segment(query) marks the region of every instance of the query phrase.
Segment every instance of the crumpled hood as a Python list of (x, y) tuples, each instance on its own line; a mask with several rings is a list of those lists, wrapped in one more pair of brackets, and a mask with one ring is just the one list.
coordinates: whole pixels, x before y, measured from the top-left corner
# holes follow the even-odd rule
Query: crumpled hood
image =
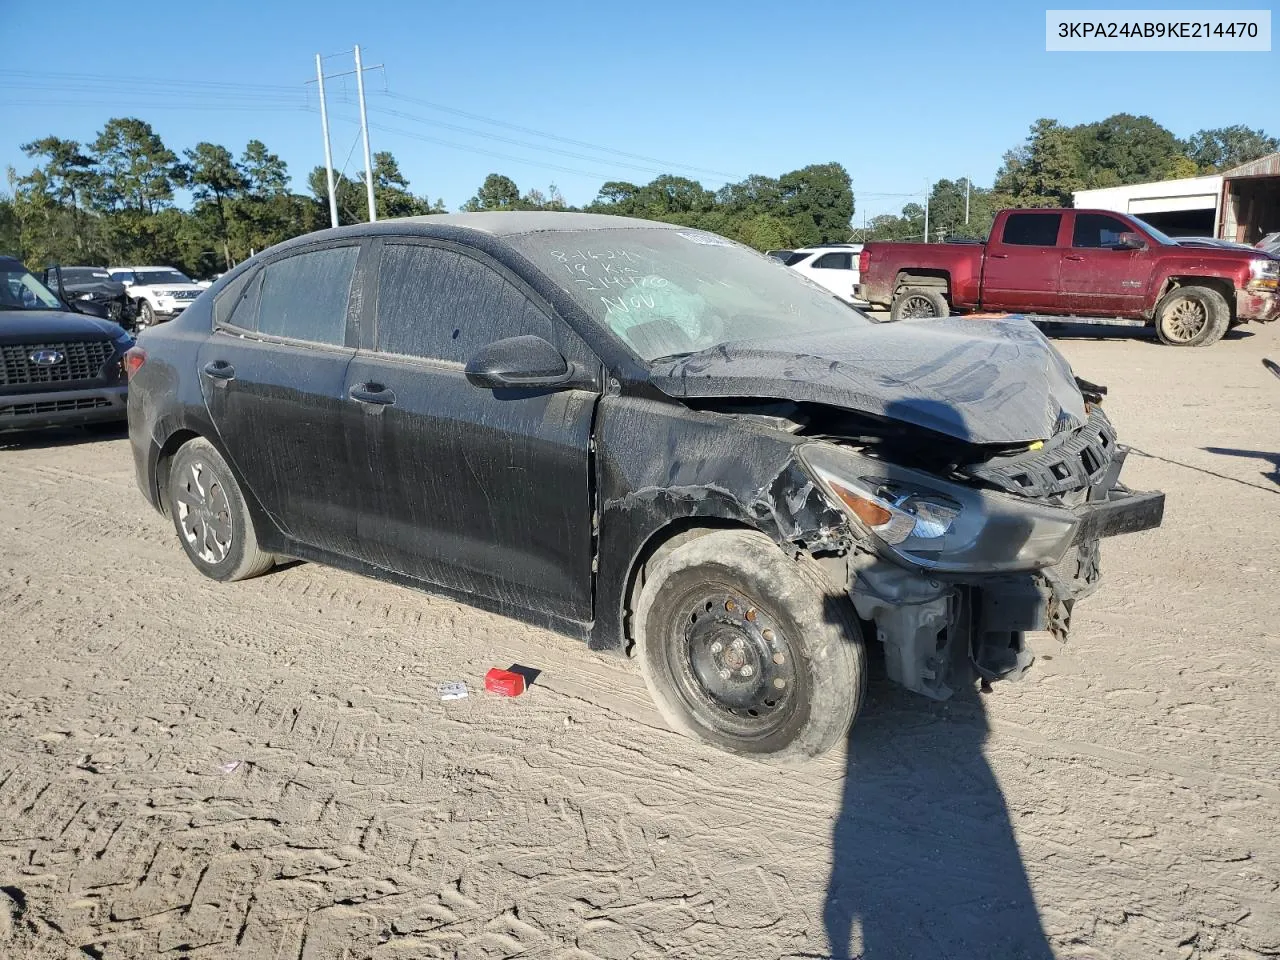
[(121, 326), (113, 322), (75, 313), (47, 310), (0, 310), (0, 342), (51, 342), (55, 340), (78, 340), (119, 339), (126, 334)]
[(71, 282), (63, 281), (63, 288), (66, 293), (73, 296), (85, 293), (89, 293), (111, 299), (117, 298), (124, 294), (126, 288), (121, 282), (106, 279), (97, 279), (78, 282)]
[(852, 326), (845, 330), (805, 336), (737, 341), (650, 367), (651, 382), (666, 394), (680, 398), (755, 398), (813, 402), (894, 419), (979, 445), (1034, 442), (1083, 424), (1088, 416), (1069, 364), (1032, 323), (1020, 317), (975, 320), (957, 317)]

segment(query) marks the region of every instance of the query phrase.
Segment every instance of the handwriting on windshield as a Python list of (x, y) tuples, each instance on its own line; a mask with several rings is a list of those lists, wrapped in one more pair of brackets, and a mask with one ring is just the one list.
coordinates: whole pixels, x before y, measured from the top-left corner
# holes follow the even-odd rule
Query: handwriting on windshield
[(600, 299), (609, 312), (628, 312), (633, 309), (653, 309), (655, 302), (650, 292), (667, 287), (669, 283), (667, 278), (649, 271), (645, 259), (628, 250), (612, 248), (602, 249), (579, 248), (572, 250), (553, 250), (550, 255), (565, 272), (568, 279), (583, 289), (603, 294)]

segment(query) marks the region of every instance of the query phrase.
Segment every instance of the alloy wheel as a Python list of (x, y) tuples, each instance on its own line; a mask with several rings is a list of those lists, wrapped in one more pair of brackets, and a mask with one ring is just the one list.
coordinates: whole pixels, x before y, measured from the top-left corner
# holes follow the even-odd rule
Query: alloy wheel
[(933, 318), (938, 315), (933, 305), (927, 297), (916, 295), (905, 296), (899, 315), (901, 319)]
[(1164, 322), (1165, 333), (1171, 340), (1181, 343), (1190, 342), (1202, 333), (1208, 321), (1208, 313), (1204, 305), (1195, 300), (1184, 298), (1171, 306), (1166, 315)]

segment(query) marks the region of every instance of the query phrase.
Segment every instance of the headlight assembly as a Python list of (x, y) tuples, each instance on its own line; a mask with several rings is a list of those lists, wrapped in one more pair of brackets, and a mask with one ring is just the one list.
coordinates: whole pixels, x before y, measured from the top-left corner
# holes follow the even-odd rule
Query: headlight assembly
[(1057, 563), (1070, 545), (1079, 519), (1069, 509), (958, 484), (919, 471), (868, 458), (829, 443), (813, 442), (800, 448), (799, 459), (874, 548), (902, 562), (943, 572), (983, 572), (1031, 570)]

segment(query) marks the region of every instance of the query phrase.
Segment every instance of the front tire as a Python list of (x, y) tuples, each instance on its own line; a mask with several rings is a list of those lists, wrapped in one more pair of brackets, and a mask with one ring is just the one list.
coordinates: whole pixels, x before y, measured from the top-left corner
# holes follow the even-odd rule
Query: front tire
[(1226, 300), (1216, 289), (1200, 286), (1184, 286), (1170, 291), (1157, 306), (1155, 314), (1155, 325), (1158, 338), (1164, 344), (1174, 346), (1207, 346), (1220, 340), (1229, 328), (1230, 310)]
[(182, 446), (175, 455), (170, 468), (167, 493), (169, 511), (182, 546), (195, 567), (211, 579), (225, 582), (247, 579), (265, 573), (274, 564), (274, 557), (259, 548), (251, 517), (242, 494), (225, 460), (207, 440), (199, 437)]
[(890, 320), (895, 321), (907, 319), (916, 319), (946, 317), (950, 315), (951, 309), (943, 290), (930, 287), (909, 287), (900, 291), (893, 300), (890, 312)]
[(148, 301), (142, 300), (139, 305), (137, 325), (139, 329), (149, 328), (155, 324), (155, 314), (154, 310)]
[(662, 557), (648, 574), (636, 605), (637, 654), (652, 698), (670, 727), (726, 751), (784, 764), (824, 753), (845, 736), (859, 710), (866, 691), (866, 658), (862, 637), (848, 598), (836, 593), (809, 561), (793, 561), (769, 538), (755, 531), (713, 531), (682, 544)]

